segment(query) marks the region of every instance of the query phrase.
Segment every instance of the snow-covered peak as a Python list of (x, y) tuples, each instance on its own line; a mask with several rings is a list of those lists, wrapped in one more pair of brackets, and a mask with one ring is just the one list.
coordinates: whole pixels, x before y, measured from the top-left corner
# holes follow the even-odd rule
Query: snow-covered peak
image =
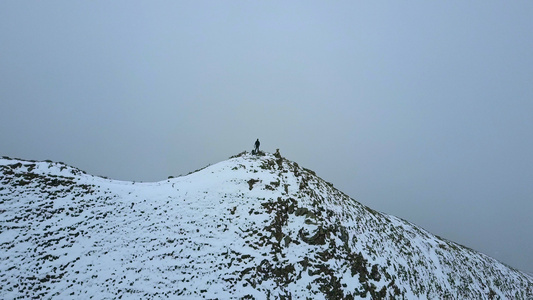
[(229, 159), (184, 176), (153, 183), (139, 183), (109, 180), (89, 175), (60, 163), (23, 161), (4, 158), (0, 160), (0, 269), (0, 297), (7, 299), (22, 297), (51, 298), (178, 298), (237, 299), (300, 298), (324, 299), (383, 298), (506, 298), (529, 299), (533, 297), (533, 278), (480, 253), (440, 238), (404, 220), (372, 210), (344, 194), (309, 170), (276, 154), (263, 153), (257, 156), (244, 152)]

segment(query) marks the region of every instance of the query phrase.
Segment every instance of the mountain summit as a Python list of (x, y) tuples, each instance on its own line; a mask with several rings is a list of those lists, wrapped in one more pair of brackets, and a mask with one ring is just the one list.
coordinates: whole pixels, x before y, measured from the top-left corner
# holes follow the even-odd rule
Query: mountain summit
[(252, 155), (244, 152), (229, 159), (187, 175), (154, 183), (116, 181), (89, 175), (80, 170), (61, 163), (28, 161), (6, 158), (0, 160), (0, 299), (27, 298), (90, 298), (99, 299), (120, 298), (151, 299), (155, 298), (210, 299), (355, 299), (359, 298), (386, 299), (428, 298), (433, 299), (533, 299), (533, 278), (490, 257), (434, 235), (402, 219), (372, 210), (347, 196), (309, 170), (276, 154)]

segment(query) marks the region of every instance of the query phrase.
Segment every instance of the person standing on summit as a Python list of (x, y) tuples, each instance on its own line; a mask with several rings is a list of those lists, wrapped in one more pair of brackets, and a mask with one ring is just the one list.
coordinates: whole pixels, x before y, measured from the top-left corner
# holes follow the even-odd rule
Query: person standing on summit
[(260, 143), (258, 138), (255, 143), (255, 153), (257, 154), (259, 153), (259, 149)]

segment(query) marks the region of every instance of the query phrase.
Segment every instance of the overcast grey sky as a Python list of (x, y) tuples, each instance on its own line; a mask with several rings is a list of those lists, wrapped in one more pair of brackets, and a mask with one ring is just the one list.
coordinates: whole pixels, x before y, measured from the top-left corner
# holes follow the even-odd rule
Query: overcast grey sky
[(277, 147), (285, 157), (313, 170), (341, 190), (371, 208), (401, 217), (439, 235), (485, 253), (521, 270), (533, 271), (533, 1), (109, 1), (0, 1), (0, 155), (29, 159), (62, 161), (93, 174), (122, 180), (155, 181), (190, 172), (252, 147), (258, 137), (264, 150), (273, 152)]

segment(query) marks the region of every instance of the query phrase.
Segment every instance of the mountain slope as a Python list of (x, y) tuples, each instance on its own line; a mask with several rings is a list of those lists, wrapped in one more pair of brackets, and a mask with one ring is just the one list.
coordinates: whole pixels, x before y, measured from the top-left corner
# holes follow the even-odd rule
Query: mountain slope
[(49, 298), (193, 298), (222, 299), (237, 298), (264, 299), (271, 298), (348, 299), (365, 297), (380, 298), (484, 299), (497, 298), (533, 299), (533, 278), (480, 253), (435, 236), (404, 220), (372, 210), (350, 198), (308, 170), (277, 155), (254, 156), (244, 153), (189, 175), (154, 183), (123, 182), (92, 176), (61, 163), (0, 159), (0, 297), (6, 299), (22, 297)]

